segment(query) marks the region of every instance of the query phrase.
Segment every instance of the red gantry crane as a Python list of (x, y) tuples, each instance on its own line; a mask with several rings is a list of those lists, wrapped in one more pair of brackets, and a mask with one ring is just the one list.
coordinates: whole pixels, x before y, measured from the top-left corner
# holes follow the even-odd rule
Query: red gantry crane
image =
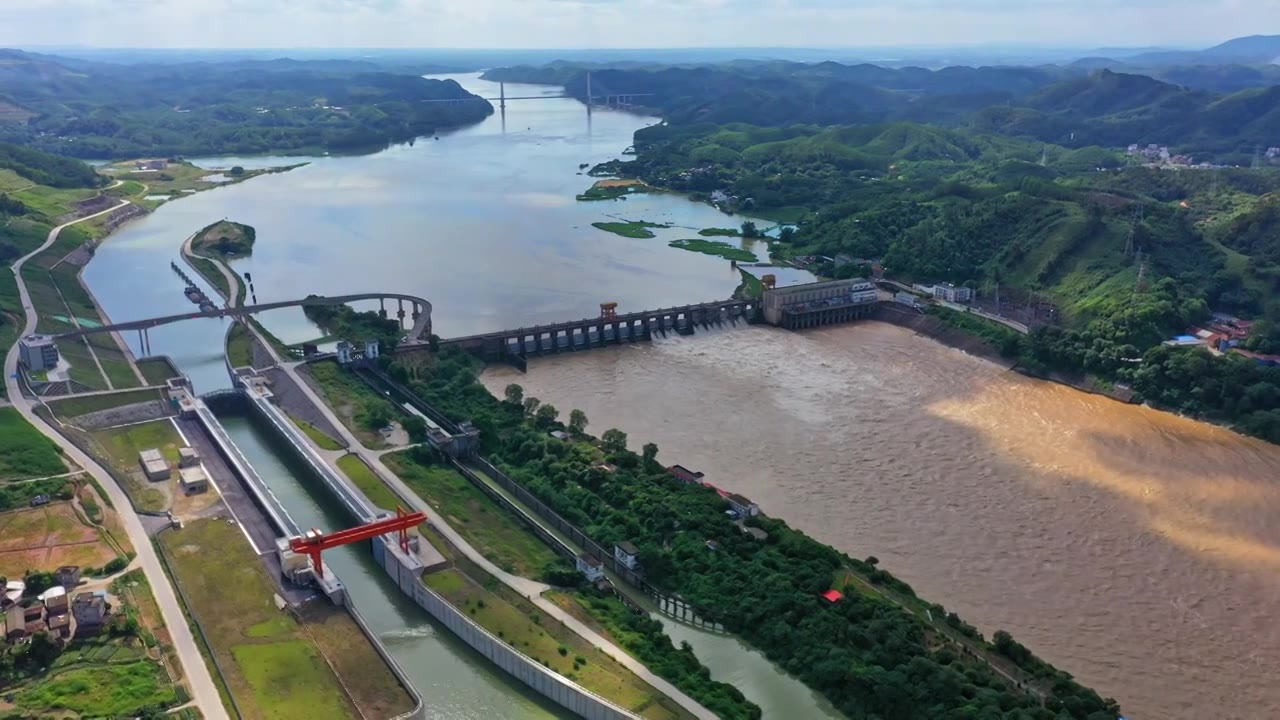
[(312, 529), (302, 536), (294, 537), (289, 540), (290, 549), (297, 553), (308, 555), (312, 561), (318, 576), (323, 577), (324, 571), (321, 556), (322, 551), (328, 549), (384, 535), (396, 531), (402, 551), (409, 552), (408, 530), (426, 521), (427, 517), (424, 512), (408, 512), (397, 506), (397, 516), (325, 535), (319, 529)]

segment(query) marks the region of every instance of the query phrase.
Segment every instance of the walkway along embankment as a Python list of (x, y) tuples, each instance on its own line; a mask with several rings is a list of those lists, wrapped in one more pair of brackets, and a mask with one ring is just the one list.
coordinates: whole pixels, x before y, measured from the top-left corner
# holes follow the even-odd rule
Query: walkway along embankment
[[(508, 674), (558, 705), (588, 720), (636, 720), (638, 716), (585, 689), (512, 648), (508, 643), (487, 631), (426, 586), (422, 579), (425, 571), (444, 562), (442, 557), (428, 546), (422, 546), (420, 552), (405, 553), (392, 538), (383, 537), (371, 541), (372, 554), (378, 564), (405, 594), (464, 642)], [(244, 387), (244, 380), (240, 378), (242, 394), (252, 410), (314, 473), (354, 519), (364, 524), (387, 514), (373, 503), (354, 484), (322, 458), (290, 420), (271, 401), (269, 396)], [(424, 555), (430, 562), (424, 564)]]

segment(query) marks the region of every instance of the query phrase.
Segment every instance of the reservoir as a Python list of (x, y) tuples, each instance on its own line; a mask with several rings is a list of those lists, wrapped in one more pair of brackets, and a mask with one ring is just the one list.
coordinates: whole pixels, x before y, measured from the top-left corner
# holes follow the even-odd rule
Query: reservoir
[(702, 471), (716, 486), (746, 495), (775, 516), (856, 557), (874, 556), (923, 596), (957, 612), (987, 635), (1003, 627), (1034, 651), (1120, 703), (1129, 718), (1226, 718), (1250, 720), (1280, 716), (1280, 685), (1273, 680), (1280, 655), (1280, 448), (1209, 425), (1026, 378), (888, 324), (866, 323), (795, 333), (762, 326), (531, 360), (527, 376), (501, 366), (485, 371), (485, 383), (497, 393), (510, 381), (558, 408), (584, 410), (595, 433), (617, 426), (637, 444), (652, 441), (661, 448), (657, 459)]

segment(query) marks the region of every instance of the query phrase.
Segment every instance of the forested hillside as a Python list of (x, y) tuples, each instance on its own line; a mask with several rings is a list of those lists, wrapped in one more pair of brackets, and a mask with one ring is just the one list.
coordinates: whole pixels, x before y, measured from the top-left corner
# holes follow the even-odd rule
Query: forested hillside
[(80, 188), (95, 187), (101, 184), (102, 179), (91, 167), (80, 161), (54, 154), (41, 152), (25, 147), (8, 143), (0, 143), (0, 169), (8, 169), (37, 185), (44, 185), (57, 188)]
[[(636, 132), (634, 160), (609, 162), (592, 173), (634, 176), (708, 201), (714, 193), (722, 209), (800, 222), (771, 250), (776, 257), (876, 258), (899, 281), (967, 283), (987, 300), (1022, 306), (1037, 329), (1026, 337), (1001, 337), (1002, 349), (1027, 369), (1094, 375), (1105, 383), (1128, 382), (1146, 400), (1236, 425), (1240, 429), (1280, 442), (1280, 369), (1264, 369), (1243, 358), (1203, 358), (1189, 364), (1159, 344), (1219, 310), (1260, 320), (1245, 347), (1262, 352), (1280, 351), (1279, 169), (1258, 150), (1280, 142), (1280, 86), (1250, 88), (1226, 95), (1180, 87), (1148, 77), (1104, 70), (1062, 79), (1051, 70), (972, 68), (959, 72), (826, 65), (593, 71), (593, 94), (639, 83), (652, 92), (667, 121)], [(1256, 168), (1148, 167), (1123, 149), (1130, 143), (1170, 145), (1170, 151), (1249, 164)], [(933, 79), (948, 73), (973, 92), (967, 95), (937, 95), (949, 86)], [(824, 260), (813, 268), (841, 277), (861, 266)], [(1005, 102), (967, 112), (994, 92)], [(880, 121), (893, 116), (928, 117), (929, 123)], [(571, 93), (586, 94), (578, 76), (566, 81)]]
[[(23, 122), (0, 120), (0, 139), (66, 155), (88, 158), (178, 155), (342, 151), (368, 149), (483, 119), (493, 108), (452, 81), (429, 80), (413, 75), (387, 72), (356, 62), (314, 62), (284, 61), (167, 65), (114, 65), (5, 51), (0, 66), (0, 107), (19, 108), (31, 117)], [(424, 101), (468, 100), (454, 103)]]
[[(592, 68), (592, 94), (600, 96), (616, 93), (650, 93), (643, 101), (674, 124), (743, 122), (767, 127), (800, 124), (832, 125), (907, 120), (1038, 140), (1073, 148), (1157, 143), (1198, 158), (1228, 164), (1249, 164), (1257, 151), (1280, 143), (1280, 88), (1266, 85), (1280, 80), (1274, 70), (1254, 68), (1160, 68), (1161, 73), (1192, 78), (1201, 89), (1191, 89), (1143, 75), (1080, 66), (1021, 68), (994, 67), (896, 68), (828, 62), (814, 65), (786, 63), (652, 69)], [(586, 69), (559, 65), (543, 68), (516, 67), (491, 70), (484, 77), (501, 80), (561, 84), (575, 97), (586, 98)]]

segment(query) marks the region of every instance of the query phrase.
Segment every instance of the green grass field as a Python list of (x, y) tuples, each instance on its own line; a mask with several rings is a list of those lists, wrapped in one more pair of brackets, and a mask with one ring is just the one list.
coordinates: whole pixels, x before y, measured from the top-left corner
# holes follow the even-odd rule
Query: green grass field
[(629, 222), (598, 222), (592, 223), (593, 227), (625, 237), (636, 239), (643, 239), (654, 238), (655, 234), (648, 228), (667, 228), (669, 225), (637, 221)]
[(40, 713), (39, 717), (51, 717), (56, 711), (65, 710), (86, 718), (109, 717), (132, 717), (143, 709), (176, 704), (177, 694), (158, 664), (145, 660), (121, 664), (100, 664), (61, 672), (40, 681), (17, 693), (14, 703), (22, 708)]
[(740, 236), (740, 229), (724, 228), (707, 228), (697, 232), (701, 236), (708, 237), (719, 236), (736, 237)]
[(93, 412), (154, 400), (162, 400), (163, 396), (161, 390), (151, 389), (143, 389), (117, 393), (79, 397), (51, 401), (47, 404), (57, 416), (63, 418), (72, 418)]
[[(288, 615), (282, 615), (271, 600), (276, 588), (237, 526), (222, 519), (201, 519), (189, 523), (181, 530), (162, 533), (158, 539), (173, 572), (222, 667), (228, 688), (249, 716), (261, 718), (302, 719), (358, 717), (357, 711), (346, 701), (338, 681), (300, 625)], [(381, 664), (365, 667), (365, 672), (390, 674), (390, 670)], [(353, 646), (352, 653), (363, 649)]]
[(495, 582), (472, 566), (465, 573), (461, 569), (444, 570), (424, 576), (424, 582), (476, 622), (526, 656), (588, 689), (641, 716), (655, 720), (691, 717), (688, 713), (614, 660), (556, 621), (545, 616), (529, 601)]
[(356, 455), (349, 454), (340, 458), (337, 463), (342, 472), (350, 478), (372, 503), (384, 509), (395, 510), (398, 506), (403, 505), (403, 501)]
[(711, 241), (703, 239), (679, 239), (669, 243), (669, 246), (709, 255), (718, 256), (728, 260), (753, 263), (759, 260), (754, 253), (721, 241)]
[(173, 487), (174, 479), (156, 483), (142, 478), (138, 458), (140, 451), (154, 448), (159, 450), (172, 467), (177, 467), (179, 448), (185, 446), (172, 420), (166, 419), (93, 432), (89, 434), (114, 467), (129, 479), (125, 488), (139, 508), (146, 511), (162, 511), (169, 507), (169, 496), (155, 486), (162, 485)]
[(253, 702), (263, 717), (284, 720), (313, 720), (317, 718), (338, 718), (351, 716), (351, 708), (334, 683), (335, 678), (311, 641), (302, 639), (235, 645), (231, 652), (253, 695)]
[(228, 333), (226, 352), (232, 367), (251, 367), (254, 361), (252, 341), (252, 336), (244, 325), (237, 322)]
[(326, 450), (340, 450), (345, 447), (342, 443), (322, 431), (313, 425), (290, 414), (289, 416), (293, 423), (309, 437), (320, 448)]
[(67, 470), (57, 446), (29, 423), (12, 407), (0, 408), (0, 480), (15, 480), (61, 474)]
[(558, 557), (554, 551), (522, 525), (520, 521), (502, 508), (453, 469), (441, 466), (426, 465), (417, 461), (408, 453), (395, 453), (383, 456), (383, 462), (438, 512), (474, 547), (493, 563), (504, 570), (527, 578), (537, 578), (545, 565)]
[(367, 446), (374, 449), (386, 446), (383, 438), (366, 424), (370, 411), (379, 407), (384, 408), (392, 418), (402, 415), (404, 411), (385, 397), (373, 390), (353, 374), (344, 370), (331, 360), (303, 365), (301, 371), (309, 373), (320, 389), (320, 394), (348, 428)]
[(178, 376), (178, 374), (166, 361), (156, 358), (138, 360), (136, 364), (149, 385), (163, 385), (170, 379)]

